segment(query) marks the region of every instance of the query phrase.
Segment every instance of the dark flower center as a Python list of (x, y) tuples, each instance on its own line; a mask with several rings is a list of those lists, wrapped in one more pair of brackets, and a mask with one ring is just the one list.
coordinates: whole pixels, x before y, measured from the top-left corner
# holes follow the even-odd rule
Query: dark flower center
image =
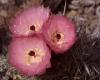
[(30, 30), (35, 31), (35, 26), (33, 24), (31, 27), (30, 25)]
[(30, 56), (35, 56), (35, 52), (33, 51), (31, 51), (27, 54)]
[(56, 37), (58, 40), (61, 39), (61, 35), (60, 34), (56, 34)]

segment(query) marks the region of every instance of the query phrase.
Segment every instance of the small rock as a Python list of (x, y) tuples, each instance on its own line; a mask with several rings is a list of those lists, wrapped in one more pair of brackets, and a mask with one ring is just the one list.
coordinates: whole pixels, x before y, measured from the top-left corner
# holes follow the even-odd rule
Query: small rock
[(77, 15), (77, 12), (74, 10), (70, 11), (67, 15), (69, 17), (73, 17)]
[(6, 4), (10, 1), (8, 0), (0, 0), (0, 3), (5, 4)]
[(7, 11), (5, 10), (1, 10), (0, 12), (0, 16), (7, 17)]

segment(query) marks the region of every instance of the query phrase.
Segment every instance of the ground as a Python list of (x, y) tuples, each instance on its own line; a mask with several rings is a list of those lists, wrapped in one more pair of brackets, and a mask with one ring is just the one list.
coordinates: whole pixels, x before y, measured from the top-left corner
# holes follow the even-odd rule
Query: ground
[[(0, 80), (100, 80), (100, 38), (100, 0), (0, 0)], [(7, 46), (9, 45), (11, 38), (10, 33), (8, 28), (10, 19), (13, 18), (16, 13), (26, 8), (33, 6), (34, 5), (42, 5), (46, 7), (49, 7), (54, 14), (63, 14), (66, 16), (75, 23), (76, 27), (77, 35), (77, 40), (74, 46), (68, 51), (63, 55), (52, 55), (52, 60), (51, 58), (52, 65), (53, 65), (51, 69), (48, 69), (46, 73), (40, 76), (32, 77), (28, 77), (21, 74), (15, 69), (8, 64), (7, 59)]]

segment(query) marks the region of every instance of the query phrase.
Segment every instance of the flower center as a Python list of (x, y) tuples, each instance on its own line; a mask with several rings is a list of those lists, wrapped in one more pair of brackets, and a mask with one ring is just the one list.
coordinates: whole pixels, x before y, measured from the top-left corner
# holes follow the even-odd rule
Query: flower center
[(60, 32), (56, 32), (58, 31), (54, 32), (51, 36), (51, 39), (53, 43), (54, 44), (58, 44), (59, 45), (63, 44), (64, 40), (64, 34)]
[(25, 56), (25, 63), (30, 66), (31, 65), (34, 63), (38, 63), (37, 64), (41, 62), (42, 61), (42, 57), (45, 55), (40, 49), (34, 48), (36, 49), (33, 49), (27, 52), (27, 54)]
[(33, 51), (31, 51), (27, 54), (30, 56), (34, 56), (35, 58), (35, 52)]
[(33, 24), (31, 27), (30, 25), (30, 30), (35, 31), (35, 26)]
[(60, 33), (56, 34), (56, 37), (58, 40), (61, 39), (61, 35), (59, 34)]

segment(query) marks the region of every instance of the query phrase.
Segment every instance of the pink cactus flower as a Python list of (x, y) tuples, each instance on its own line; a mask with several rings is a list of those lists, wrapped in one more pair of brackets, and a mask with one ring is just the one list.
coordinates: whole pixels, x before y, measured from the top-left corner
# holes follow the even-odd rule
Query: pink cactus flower
[(16, 15), (16, 17), (11, 20), (11, 23), (9, 27), (11, 31), (12, 32), (14, 37), (25, 36), (29, 36), (36, 33), (37, 34), (43, 32), (41, 31), (43, 26), (44, 22), (48, 19), (50, 11), (48, 8), (44, 8), (43, 6), (38, 6), (40, 7), (34, 7), (27, 9), (22, 12), (20, 12), (20, 13)]
[(14, 67), (21, 73), (29, 76), (39, 75), (43, 74), (46, 70), (46, 68), (50, 68), (51, 66), (50, 60), (51, 56), (50, 51), (42, 38), (36, 37), (32, 38), (32, 37), (25, 38), (25, 37), (23, 38), (14, 38), (8, 48), (8, 62)]
[(67, 18), (63, 16), (56, 15), (52, 15), (44, 25), (43, 32), (44, 37), (47, 43), (50, 47), (51, 49), (57, 53), (62, 53), (67, 50), (69, 50), (70, 46), (71, 48), (72, 46), (75, 42), (76, 40), (76, 36), (75, 25)]

